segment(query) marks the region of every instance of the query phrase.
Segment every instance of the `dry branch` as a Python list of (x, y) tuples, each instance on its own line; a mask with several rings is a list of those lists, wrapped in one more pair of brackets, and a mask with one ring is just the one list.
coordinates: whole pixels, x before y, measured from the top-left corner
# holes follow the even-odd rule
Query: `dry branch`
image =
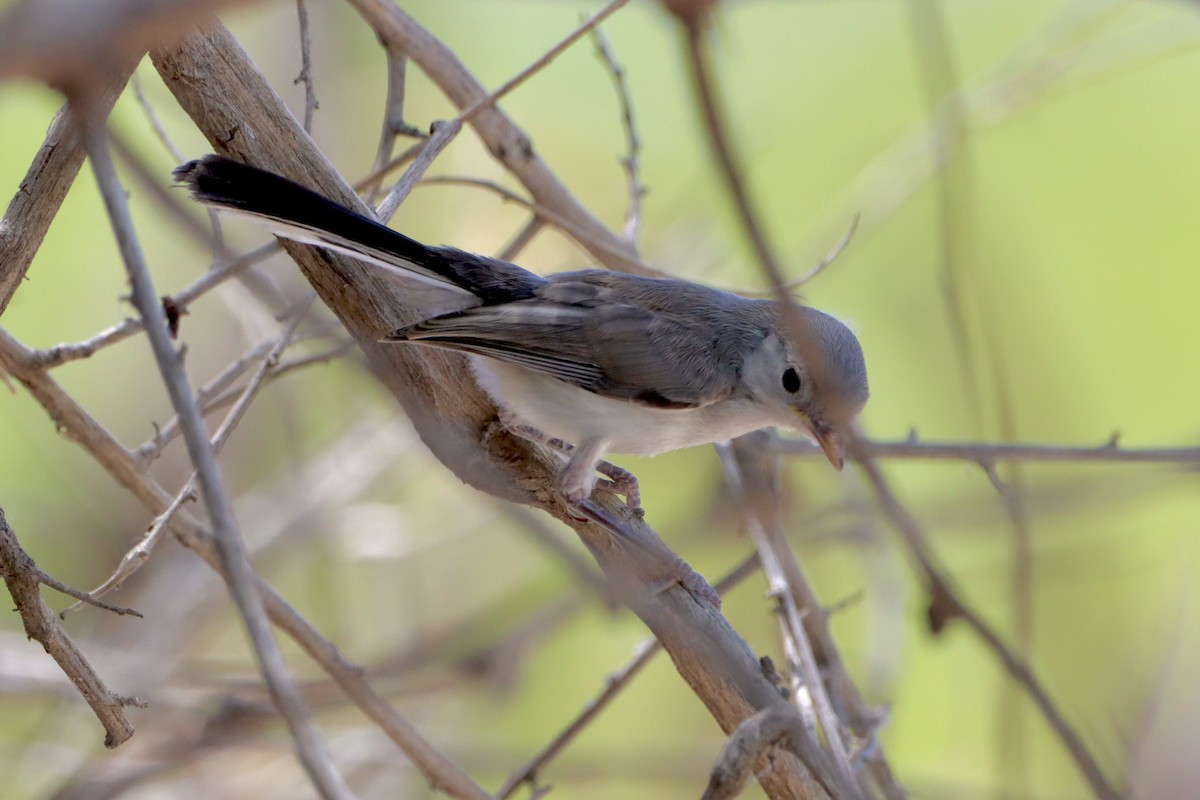
[[(487, 800), (488, 795), (429, 742), (365, 681), (362, 668), (347, 661), (335, 646), (322, 636), (264, 581), (256, 582), (269, 618), (284, 631), (337, 682), (344, 692), (411, 759), (430, 783), (454, 797), (466, 800)], [(32, 362), (33, 353), (0, 326), (0, 366), (24, 385), (64, 436), (82, 446), (104, 471), (155, 515), (161, 513), (171, 501), (171, 495), (142, 473), (136, 460), (100, 423), (78, 404), (53, 379)], [(179, 541), (197, 553), (218, 575), (222, 566), (210, 533), (193, 517), (184, 510), (170, 524)]]
[[(727, 732), (758, 710), (786, 703), (762, 674), (756, 657), (721, 615), (679, 586), (654, 594), (645, 590), (661, 578), (661, 563), (674, 557), (643, 522), (612, 501), (608, 507), (643, 543), (631, 550), (602, 528), (572, 519), (552, 487), (555, 468), (542, 453), (506, 434), (486, 436), (495, 427), (496, 411), (474, 383), (462, 360), (452, 354), (377, 344), (377, 338), (401, 324), (406, 315), (419, 315), (389, 281), (360, 263), (299, 245), (284, 245), (318, 293), (357, 340), (379, 378), (401, 400), (426, 444), (461, 480), (497, 496), (540, 507), (573, 526), (609, 577), (626, 587), (624, 598), (659, 638), (684, 677)], [(331, 168), (226, 31), (215, 27), (188, 37), (176, 48), (155, 51), (151, 56), (169, 88), (217, 150), (296, 179), (355, 209), (370, 213)], [(499, 149), (535, 195), (577, 221), (591, 219), (532, 154), (528, 141), (495, 109), (485, 109), (472, 122), (490, 144), (509, 143)], [(758, 777), (772, 797), (824, 797), (796, 757), (774, 750), (764, 758)], [(424, 69), (446, 75), (457, 63), (446, 49), (394, 8), (388, 6), (413, 44), (408, 53)], [(455, 90), (476, 101), (485, 95), (472, 78)], [(606, 233), (618, 253), (625, 252), (623, 243)]]
[(140, 705), (140, 701), (118, 695), (108, 689), (74, 642), (60, 625), (55, 615), (42, 599), (39, 588), (46, 577), (22, 548), (0, 508), (0, 572), (21, 617), (27, 636), (39, 642), (77, 688), (104, 727), (106, 748), (115, 748), (130, 738), (135, 730), (124, 713), (124, 706)]
[[(82, 165), (85, 155), (81, 133), (68, 106), (64, 105), (55, 117), (43, 143), (0, 222), (0, 316), (19, 286)], [(93, 109), (106, 115), (122, 91), (132, 71), (131, 67), (121, 75), (112, 80), (92, 96)]]

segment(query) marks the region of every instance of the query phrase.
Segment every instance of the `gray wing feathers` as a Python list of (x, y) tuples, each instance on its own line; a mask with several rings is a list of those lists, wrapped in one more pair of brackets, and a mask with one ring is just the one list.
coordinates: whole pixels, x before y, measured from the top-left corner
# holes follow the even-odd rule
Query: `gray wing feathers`
[(397, 332), (394, 338), (472, 352), (543, 373), (602, 395), (660, 407), (679, 408), (703, 406), (727, 398), (735, 391), (743, 354), (750, 350), (751, 339), (765, 335), (765, 326), (743, 326), (733, 329), (721, 322), (729, 318), (720, 307), (732, 302), (748, 304), (746, 310), (755, 322), (762, 315), (759, 303), (707, 288), (598, 271), (556, 275), (528, 300), (476, 308), (428, 320)]

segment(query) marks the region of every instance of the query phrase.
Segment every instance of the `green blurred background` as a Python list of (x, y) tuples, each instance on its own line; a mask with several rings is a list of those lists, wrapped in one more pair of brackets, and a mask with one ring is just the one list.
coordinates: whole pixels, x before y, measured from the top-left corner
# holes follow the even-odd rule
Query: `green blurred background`
[[(920, 60), (937, 42), (909, 4), (745, 1), (722, 6), (711, 35), (712, 57), (753, 196), (783, 261), (800, 276), (862, 218), (848, 249), (802, 292), (809, 301), (850, 321), (864, 342), (873, 389), (862, 425), (877, 439), (1001, 440), (1007, 405), (1016, 441), (1100, 445), (1118, 431), (1123, 447), (1196, 445), (1200, 386), (1200, 147), (1200, 8), (1168, 3), (943, 2), (945, 30), (968, 129), (940, 185)], [(221, 457), (260, 570), (353, 660), (378, 671), (378, 684), (428, 737), (491, 790), (569, 721), (647, 634), (631, 613), (608, 610), (502, 506), (462, 485), (425, 451), (394, 404), (352, 357), (287, 377), (267, 388)], [(1046, 686), (1113, 778), (1147, 797), (1187, 797), (1199, 781), (1197, 583), (1200, 500), (1194, 468), (1085, 463), (1024, 466), (1019, 476), (1030, 518), (1032, 579), (1014, 591), (1015, 537), (1002, 500), (976, 464), (893, 460), (884, 468), (969, 600), (1013, 642), (1023, 605), (1031, 615), (1029, 657)], [(10, 614), (0, 631), (0, 797), (301, 797), (310, 794), (280, 726), (231, 714), (263, 703), (241, 631), (217, 579), (170, 541), (114, 600), (143, 610), (144, 621), (83, 610), (66, 623), (114, 689), (148, 699), (132, 742), (109, 754), (87, 709)], [(871, 702), (890, 707), (882, 742), (902, 782), (919, 798), (1082, 798), (1089, 794), (1059, 744), (967, 629), (928, 634), (920, 583), (858, 472), (800, 459), (786, 467), (791, 543), (826, 605), (857, 597), (832, 622), (850, 670)], [(651, 2), (634, 2), (602, 27), (627, 76), (642, 141), (643, 258), (675, 275), (750, 291), (765, 287), (732, 214), (699, 126), (676, 24)], [(100, 583), (150, 520), (19, 388), (0, 395), (0, 503), (26, 548), (46, 571), (83, 589)], [(662, 656), (542, 776), (561, 798), (697, 797), (724, 736)], [(624, 134), (610, 74), (584, 40), (502, 102), (548, 164), (593, 212), (618, 231), (625, 217)], [(130, 315), (124, 276), (90, 172), (85, 168), (0, 325), (31, 347), (80, 340)], [(384, 59), (369, 30), (346, 6), (311, 2), (319, 144), (347, 177), (365, 175), (373, 158), (385, 85)], [(405, 0), (400, 5), (449, 45), (488, 88), (500, 85), (570, 31), (595, 4), (549, 0)], [(640, 475), (650, 524), (712, 581), (749, 553), (710, 448), (618, 462)], [(129, 447), (141, 444), (171, 413), (144, 340), (137, 338), (55, 371), (55, 378)], [(363, 798), (432, 795), (399, 753), (292, 652), (340, 765)], [(402, 208), (392, 224), (416, 237), (486, 253), (498, 251), (525, 221), (520, 209), (478, 189), (425, 185)], [(198, 385), (279, 326), (234, 283), (197, 302), (183, 326), (190, 375)], [(264, 2), (225, 19), (297, 114), (303, 109), (294, 5)], [(0, 85), (0, 186), (15, 191), (61, 98), (37, 85)], [(143, 192), (130, 183), (139, 230), (160, 292), (176, 291), (207, 269), (207, 258)], [(775, 621), (757, 575), (727, 598), (725, 612), (757, 652), (780, 656)], [(440, 157), (430, 174), (481, 176), (517, 189), (468, 131)], [(173, 163), (128, 92), (111, 119), (167, 183)], [(147, 64), (139, 80), (164, 124), (188, 158), (209, 151)], [(566, 237), (547, 231), (519, 259), (548, 273), (591, 263)], [(947, 256), (960, 284), (975, 382), (963, 374), (943, 288)], [(406, 115), (419, 128), (454, 111), (412, 65)], [(172, 491), (188, 474), (177, 442), (151, 470)], [(261, 271), (287, 297), (301, 294), (293, 266), (277, 257)], [(245, 248), (267, 241), (262, 232), (227, 223), (227, 236)]]

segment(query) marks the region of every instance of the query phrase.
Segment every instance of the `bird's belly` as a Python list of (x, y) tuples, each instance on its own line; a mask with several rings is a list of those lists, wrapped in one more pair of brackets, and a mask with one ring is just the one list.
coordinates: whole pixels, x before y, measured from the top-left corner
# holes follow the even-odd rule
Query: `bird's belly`
[(771, 420), (747, 407), (745, 401), (729, 400), (694, 409), (663, 409), (601, 396), (571, 384), (529, 370), (473, 355), (471, 359), (479, 383), (498, 406), (511, 412), (524, 423), (547, 435), (575, 444), (587, 440), (606, 439), (611, 452), (639, 455), (648, 455), (725, 440), (774, 424)]

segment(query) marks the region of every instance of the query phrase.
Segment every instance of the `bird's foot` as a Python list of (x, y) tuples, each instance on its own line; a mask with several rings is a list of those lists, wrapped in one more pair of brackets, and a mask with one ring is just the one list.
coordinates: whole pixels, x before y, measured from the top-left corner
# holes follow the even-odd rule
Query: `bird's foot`
[(644, 513), (641, 507), (640, 489), (638, 479), (630, 471), (602, 459), (595, 466), (596, 471), (608, 478), (603, 484), (606, 489), (626, 498), (626, 503), (629, 508), (635, 511)]

